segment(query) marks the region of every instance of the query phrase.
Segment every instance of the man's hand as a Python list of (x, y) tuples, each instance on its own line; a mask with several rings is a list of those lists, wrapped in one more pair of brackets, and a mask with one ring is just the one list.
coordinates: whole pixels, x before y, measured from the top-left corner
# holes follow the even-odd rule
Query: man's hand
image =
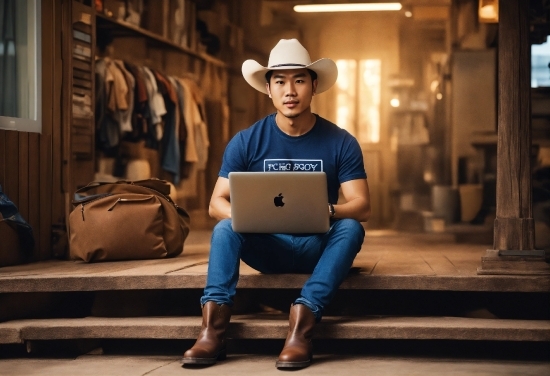
[(213, 218), (219, 220), (224, 219), (231, 218), (230, 191), (229, 185), (229, 181), (227, 178), (219, 177), (217, 181), (212, 194), (209, 206), (209, 215)]

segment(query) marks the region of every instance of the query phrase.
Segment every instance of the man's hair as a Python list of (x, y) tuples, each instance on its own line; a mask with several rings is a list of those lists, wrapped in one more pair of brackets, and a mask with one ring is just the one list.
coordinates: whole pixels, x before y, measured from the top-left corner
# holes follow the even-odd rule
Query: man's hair
[[(269, 85), (269, 83), (274, 71), (273, 70), (269, 70), (265, 75), (266, 80)], [(317, 78), (317, 73), (314, 71), (310, 69), (307, 69), (311, 77), (312, 81), (316, 80)]]

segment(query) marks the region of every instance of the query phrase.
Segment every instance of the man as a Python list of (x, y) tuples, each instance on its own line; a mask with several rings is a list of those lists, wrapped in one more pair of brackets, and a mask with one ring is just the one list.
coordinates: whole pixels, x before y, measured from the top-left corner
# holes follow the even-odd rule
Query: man
[[(356, 140), (346, 131), (311, 112), (310, 104), (314, 95), (330, 88), (337, 80), (337, 66), (331, 59), (321, 59), (312, 63), (306, 49), (295, 39), (280, 41), (270, 53), (268, 68), (252, 60), (244, 61), (242, 68), (244, 78), (254, 88), (270, 96), (277, 111), (237, 134), (228, 144), (224, 154), (222, 166), (210, 201), (209, 214), (219, 220), (212, 235), (207, 282), (201, 302), (203, 309), (202, 329), (194, 346), (184, 353), (183, 364), (214, 364), (216, 360), (225, 358), (225, 332), (230, 320), (230, 309), (238, 280), (240, 259), (262, 273), (312, 273), (303, 287), (300, 297), (291, 305), (288, 335), (283, 349), (276, 363), (277, 368), (301, 368), (309, 365), (312, 358), (311, 338), (314, 325), (321, 319), (323, 311), (346, 276), (364, 240), (364, 229), (360, 222), (367, 221), (370, 215), (370, 202), (369, 191), (360, 148)], [(231, 211), (228, 173), (234, 171), (264, 171), (265, 160), (282, 160), (292, 163), (297, 160), (322, 160), (317, 171), (324, 171), (327, 176), (329, 199), (327, 214), (331, 219), (331, 229), (326, 234), (244, 234), (233, 232), (231, 225)], [(339, 188), (346, 202), (337, 205)]]

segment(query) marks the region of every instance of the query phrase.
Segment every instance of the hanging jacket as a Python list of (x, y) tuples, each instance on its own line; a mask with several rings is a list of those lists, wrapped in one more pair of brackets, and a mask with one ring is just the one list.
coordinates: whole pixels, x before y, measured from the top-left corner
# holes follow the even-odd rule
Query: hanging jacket
[(28, 254), (34, 249), (35, 242), (31, 226), (23, 219), (14, 203), (11, 201), (3, 191), (0, 184), (0, 221), (4, 221), (18, 232), (21, 250)]

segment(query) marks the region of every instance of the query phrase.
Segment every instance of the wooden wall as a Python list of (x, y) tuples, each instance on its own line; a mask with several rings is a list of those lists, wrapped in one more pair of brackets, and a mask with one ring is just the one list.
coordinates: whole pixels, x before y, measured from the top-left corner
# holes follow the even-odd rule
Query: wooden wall
[(33, 255), (34, 261), (51, 258), (51, 228), (53, 223), (63, 223), (64, 201), (61, 189), (61, 112), (60, 100), (61, 92), (61, 63), (59, 39), (60, 31), (61, 9), (55, 0), (42, 0), (42, 134), (0, 130), (0, 184), (6, 194), (17, 206), (21, 214), (33, 228), (36, 244)]

